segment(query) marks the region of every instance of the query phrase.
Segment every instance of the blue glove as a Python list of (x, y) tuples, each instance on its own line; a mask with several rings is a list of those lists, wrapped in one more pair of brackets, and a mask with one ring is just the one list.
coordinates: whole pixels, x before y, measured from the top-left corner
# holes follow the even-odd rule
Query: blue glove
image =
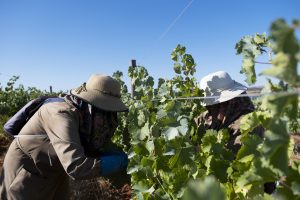
[(127, 155), (123, 152), (118, 152), (115, 151), (111, 152), (106, 152), (101, 154), (99, 160), (100, 158), (100, 165), (101, 175), (103, 176), (107, 176), (114, 173), (126, 168), (128, 164), (128, 159)]

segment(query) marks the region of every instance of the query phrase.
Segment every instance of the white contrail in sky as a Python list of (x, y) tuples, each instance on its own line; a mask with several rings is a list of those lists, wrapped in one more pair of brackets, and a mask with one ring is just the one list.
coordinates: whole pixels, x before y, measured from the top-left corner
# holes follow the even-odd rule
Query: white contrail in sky
[(170, 30), (176, 23), (181, 17), (190, 6), (193, 2), (195, 0), (191, 0), (187, 5), (181, 12), (173, 21), (161, 35), (159, 38), (159, 40), (160, 40), (166, 36), (166, 35)]

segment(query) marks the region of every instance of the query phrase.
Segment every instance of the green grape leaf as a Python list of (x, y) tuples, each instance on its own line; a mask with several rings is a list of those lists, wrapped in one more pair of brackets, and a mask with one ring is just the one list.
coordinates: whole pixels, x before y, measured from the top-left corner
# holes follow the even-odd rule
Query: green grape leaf
[(236, 45), (235, 47), (237, 51), (237, 54), (242, 54), (249, 57), (249, 56), (253, 57), (261, 54), (261, 52), (259, 48), (257, 48), (257, 44), (255, 42), (254, 44), (253, 37), (251, 36), (244, 36)]
[(300, 183), (298, 182), (293, 182), (291, 186), (292, 191), (293, 189), (293, 194), (296, 195), (300, 196)]
[[(270, 111), (272, 116), (281, 116), (287, 108), (293, 107), (292, 108), (292, 110), (297, 110), (298, 106), (298, 95), (296, 94), (278, 94), (274, 95), (269, 95), (262, 99), (261, 108), (266, 110)], [(297, 112), (289, 112), (289, 117), (292, 118), (296, 118), (297, 116)]]
[(139, 110), (138, 113), (138, 118), (137, 116), (138, 120), (138, 124), (139, 126), (143, 126), (146, 120), (145, 114), (144, 114), (143, 110)]
[(242, 68), (240, 72), (241, 73), (247, 74), (246, 75), (246, 79), (245, 81), (250, 85), (254, 84), (256, 81), (256, 74), (254, 66), (255, 62), (254, 64), (254, 58), (245, 58), (242, 63)]
[(161, 137), (155, 137), (153, 141), (154, 145), (154, 147), (155, 155), (160, 156), (163, 154), (165, 147), (165, 140)]
[(140, 165), (136, 165), (132, 167), (129, 167), (127, 170), (128, 175), (129, 174), (132, 174), (140, 170), (141, 168), (141, 166)]
[(272, 23), (270, 30), (270, 37), (275, 43), (273, 50), (276, 53), (282, 52), (290, 54), (294, 54), (298, 52), (299, 50), (299, 45), (294, 33), (295, 32), (294, 28), (289, 26), (285, 21), (284, 19), (278, 19)]
[(207, 174), (211, 175), (212, 174), (221, 182), (223, 183), (227, 181), (227, 175), (228, 177), (227, 170), (228, 169), (230, 162), (227, 160), (223, 160), (212, 158), (209, 164), (209, 169), (208, 167), (207, 171), (208, 169)]
[(226, 198), (225, 193), (218, 182), (214, 177), (209, 176), (202, 180), (190, 181), (188, 185), (188, 187), (184, 194), (183, 199), (186, 200), (225, 200)]
[(169, 171), (169, 158), (166, 156), (160, 156), (156, 158), (154, 162), (153, 167), (157, 170)]
[(257, 175), (253, 169), (252, 169), (248, 171), (245, 171), (243, 175), (239, 177), (237, 181), (235, 190), (238, 192), (242, 191), (246, 185), (252, 184), (256, 182), (262, 182), (263, 180), (263, 178), (261, 176)]
[(207, 130), (205, 134), (201, 140), (202, 141), (201, 148), (202, 146), (202, 151), (207, 153), (210, 152), (211, 149), (214, 143), (215, 144), (217, 141), (217, 132), (213, 130)]
[(134, 152), (138, 155), (142, 156), (144, 155), (148, 155), (149, 153), (146, 147), (145, 142), (141, 142), (140, 140), (140, 142), (134, 145), (133, 148)]
[(143, 140), (148, 137), (149, 138), (150, 137), (150, 133), (149, 122), (144, 123), (146, 124), (141, 128), (141, 130), (139, 138), (141, 140)]
[(297, 62), (294, 57), (293, 60), (290, 55), (282, 52), (279, 52), (276, 56), (272, 63), (273, 64), (271, 68), (266, 69), (261, 72), (262, 75), (266, 75), (278, 78), (279, 79), (291, 84), (292, 85), (299, 85), (300, 78), (298, 74), (297, 73)]
[(237, 52), (237, 54), (242, 54), (243, 58), (242, 67), (240, 73), (244, 73), (246, 75), (246, 79), (245, 81), (250, 85), (254, 84), (256, 81), (256, 74), (254, 66), (255, 64), (255, 59), (259, 56), (264, 52), (267, 52), (264, 48), (268, 46), (268, 39), (266, 35), (267, 34), (255, 34), (255, 36), (246, 36), (241, 39), (236, 45), (235, 48)]
[(149, 76), (146, 78), (146, 85), (152, 87), (153, 87), (154, 83), (154, 81), (153, 77)]
[(153, 191), (152, 186), (149, 187), (146, 181), (140, 181), (134, 185), (133, 188), (134, 190), (144, 193), (150, 193), (150, 192), (152, 193)]
[(139, 141), (141, 139), (140, 135), (141, 137), (141, 130), (136, 126), (137, 127), (129, 126), (129, 130), (131, 137), (131, 139), (135, 142)]
[(169, 166), (171, 169), (174, 168), (174, 167), (178, 160), (181, 153), (182, 149), (178, 149), (180, 150), (177, 150), (176, 154), (174, 156), (173, 155), (169, 161)]
[(174, 69), (175, 73), (180, 74), (181, 74), (182, 67), (181, 67), (180, 63), (175, 63), (174, 65)]
[(177, 127), (177, 128), (181, 135), (184, 135), (182, 136), (186, 135), (189, 129), (189, 124), (187, 119), (186, 118), (182, 118), (180, 121), (180, 126)]
[(183, 57), (183, 61), (185, 64), (187, 68), (187, 69), (191, 69), (191, 67), (193, 67), (195, 65), (193, 57), (189, 54), (185, 54)]
[(266, 44), (267, 40), (265, 35), (263, 35), (255, 34), (254, 38), (253, 39), (255, 44), (262, 45), (264, 46)]
[(151, 155), (154, 153), (155, 149), (154, 142), (151, 140), (146, 142), (146, 147), (149, 152), (150, 156)]
[(250, 155), (245, 156), (239, 159), (238, 161), (242, 163), (248, 163), (252, 161), (253, 161), (254, 157), (254, 154), (250, 154)]
[(263, 142), (263, 139), (255, 135), (246, 135), (241, 138), (241, 141), (243, 144), (239, 151), (238, 152), (236, 158), (237, 160), (244, 159), (244, 157), (246, 157), (251, 156), (248, 158), (252, 158), (252, 156), (258, 156), (259, 154), (258, 150), (257, 149), (259, 145)]
[(172, 169), (176, 165), (182, 166), (187, 165), (193, 162), (194, 152), (194, 148), (191, 146), (187, 146), (189, 147), (185, 147), (177, 149), (175, 155), (170, 158), (169, 163), (169, 167)]
[(265, 133), (265, 141), (262, 147), (262, 152), (264, 156), (262, 159), (269, 167), (273, 169), (273, 171), (281, 176), (283, 176), (287, 173), (288, 165), (288, 153), (289, 137), (287, 133), (287, 127), (285, 122), (280, 120), (276, 120), (271, 123), (272, 131), (270, 130), (266, 130)]
[(217, 139), (218, 143), (226, 145), (224, 144), (227, 143), (229, 138), (230, 138), (230, 133), (229, 135), (228, 129), (222, 129), (218, 131), (217, 135)]
[(251, 112), (253, 113), (250, 113), (246, 115), (244, 115), (241, 119), (240, 130), (242, 134), (246, 134), (254, 130), (254, 128), (258, 126), (260, 124), (260, 120), (259, 122), (256, 112)]
[(171, 58), (172, 60), (177, 62), (178, 61), (178, 57), (177, 53), (173, 51), (171, 54)]
[(150, 178), (153, 177), (153, 172), (152, 167), (154, 163), (153, 159), (150, 157), (143, 157), (141, 160), (140, 164), (143, 166), (140, 170), (141, 171), (143, 171), (149, 179)]
[(184, 193), (181, 192), (181, 188), (186, 186), (186, 184), (189, 178), (188, 173), (189, 175), (189, 171), (181, 167), (179, 168), (175, 168), (173, 169), (171, 174), (170, 175), (171, 178), (169, 182), (171, 183), (172, 187), (168, 187), (170, 188), (172, 193), (176, 193), (175, 194), (174, 196), (179, 197)]
[(171, 140), (177, 137), (178, 136), (180, 136), (178, 129), (175, 127), (170, 127), (166, 129), (163, 134), (164, 135), (166, 136), (167, 140)]

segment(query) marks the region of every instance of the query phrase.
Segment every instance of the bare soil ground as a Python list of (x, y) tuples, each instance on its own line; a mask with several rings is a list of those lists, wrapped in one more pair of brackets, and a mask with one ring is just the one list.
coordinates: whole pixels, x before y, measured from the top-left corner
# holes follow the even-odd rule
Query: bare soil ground
[(72, 191), (71, 196), (71, 200), (82, 200), (80, 199), (89, 200), (121, 200), (129, 200), (131, 197), (131, 190), (130, 185), (126, 184), (121, 187), (122, 188), (117, 188), (113, 186), (111, 182), (105, 179), (99, 178), (95, 179), (79, 181), (71, 181), (71, 185)]

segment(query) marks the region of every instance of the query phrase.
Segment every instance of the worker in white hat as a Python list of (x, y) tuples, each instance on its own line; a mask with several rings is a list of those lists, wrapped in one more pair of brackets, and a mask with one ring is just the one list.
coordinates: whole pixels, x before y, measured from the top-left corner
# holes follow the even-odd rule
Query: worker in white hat
[[(227, 148), (231, 150), (235, 155), (242, 145), (240, 140), (241, 136), (240, 129), (240, 121), (243, 116), (254, 111), (255, 108), (251, 100), (247, 95), (247, 87), (239, 83), (232, 79), (228, 73), (224, 71), (218, 71), (207, 75), (202, 78), (200, 82), (200, 88), (204, 90), (205, 96), (203, 103), (207, 109), (207, 112), (204, 112), (200, 117), (195, 120), (198, 126), (204, 125), (204, 129), (214, 129), (212, 130), (228, 129), (230, 136), (227, 144)], [(264, 188), (265, 192), (271, 194), (275, 189), (275, 182), (265, 183)], [(251, 134), (255, 134), (261, 137), (263, 137), (264, 130), (261, 126), (254, 129)]]
[(233, 80), (227, 72), (223, 71), (218, 71), (213, 73), (209, 74), (201, 79), (200, 84), (200, 88), (205, 92), (205, 98), (203, 102), (206, 107), (208, 111), (204, 117), (206, 128), (210, 128), (212, 129), (219, 130), (226, 127), (230, 127), (239, 120), (242, 116), (246, 114), (254, 111), (254, 106), (250, 98), (246, 96), (238, 97), (241, 94), (246, 94), (247, 87)]

